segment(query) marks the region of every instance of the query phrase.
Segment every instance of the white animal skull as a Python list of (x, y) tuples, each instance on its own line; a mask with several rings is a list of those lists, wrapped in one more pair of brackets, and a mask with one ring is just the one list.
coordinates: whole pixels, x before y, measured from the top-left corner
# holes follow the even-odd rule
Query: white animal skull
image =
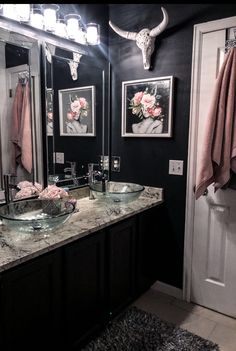
[(145, 28), (138, 32), (131, 32), (125, 31), (119, 28), (110, 21), (109, 20), (109, 24), (114, 31), (122, 37), (131, 40), (136, 40), (136, 45), (142, 50), (144, 69), (146, 70), (150, 69), (150, 64), (151, 56), (154, 50), (154, 45), (156, 36), (163, 32), (167, 26), (168, 22), (168, 15), (166, 11), (162, 6), (161, 8), (163, 15), (163, 19), (161, 23), (157, 26), (151, 30)]

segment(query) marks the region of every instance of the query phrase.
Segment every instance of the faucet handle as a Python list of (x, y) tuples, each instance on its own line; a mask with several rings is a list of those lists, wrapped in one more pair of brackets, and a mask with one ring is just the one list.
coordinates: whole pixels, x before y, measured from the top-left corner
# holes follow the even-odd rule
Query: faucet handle
[(76, 161), (65, 161), (70, 164), (72, 170), (75, 170), (76, 168)]

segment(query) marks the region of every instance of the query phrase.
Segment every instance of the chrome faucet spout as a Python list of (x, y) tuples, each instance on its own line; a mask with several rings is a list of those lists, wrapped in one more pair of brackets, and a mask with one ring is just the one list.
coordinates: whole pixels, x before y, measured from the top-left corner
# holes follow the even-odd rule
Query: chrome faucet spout
[(13, 200), (12, 198), (11, 189), (17, 189), (17, 187), (16, 185), (11, 183), (11, 177), (15, 177), (10, 174), (4, 174), (3, 179), (4, 183), (4, 187), (5, 197), (6, 204), (8, 204)]
[(89, 199), (91, 200), (95, 199), (94, 194), (93, 196), (93, 192), (91, 188), (91, 187), (95, 180), (95, 173), (94, 168), (95, 166), (99, 166), (99, 164), (91, 163), (89, 163), (88, 166), (88, 176), (89, 192)]

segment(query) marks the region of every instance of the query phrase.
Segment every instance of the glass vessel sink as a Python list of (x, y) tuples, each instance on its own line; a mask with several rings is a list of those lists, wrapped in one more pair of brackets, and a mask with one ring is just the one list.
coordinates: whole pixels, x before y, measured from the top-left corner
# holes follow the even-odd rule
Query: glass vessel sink
[(144, 189), (144, 186), (138, 184), (132, 183), (120, 182), (110, 181), (106, 181), (105, 184), (101, 184), (103, 183), (99, 181), (90, 185), (90, 190), (95, 198), (106, 201), (115, 202), (125, 202), (125, 203), (133, 201), (137, 199), (141, 194)]
[(4, 205), (0, 207), (0, 218), (5, 225), (10, 229), (15, 231), (28, 232), (40, 232), (50, 230), (60, 225), (66, 221), (71, 215), (75, 209), (75, 204), (65, 200), (66, 199), (46, 200), (40, 199), (36, 198), (38, 199), (33, 199), (14, 202)]

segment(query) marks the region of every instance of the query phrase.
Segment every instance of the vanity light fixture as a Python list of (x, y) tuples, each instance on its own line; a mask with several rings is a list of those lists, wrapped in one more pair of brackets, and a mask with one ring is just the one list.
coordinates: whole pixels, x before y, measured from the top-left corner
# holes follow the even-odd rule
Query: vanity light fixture
[(68, 38), (72, 40), (75, 40), (78, 34), (79, 28), (79, 21), (81, 18), (81, 16), (77, 14), (69, 14), (65, 16), (66, 25)]
[(3, 4), (3, 8), (2, 13), (3, 11), (3, 16), (14, 20), (17, 20), (17, 16), (15, 8), (15, 4)]
[(30, 25), (34, 27), (42, 30), (43, 28), (44, 30), (44, 19), (41, 8), (37, 7), (33, 8), (30, 15)]
[(68, 38), (68, 37), (65, 21), (65, 20), (61, 18), (56, 21), (55, 34), (59, 36), (64, 38)]
[(58, 4), (0, 4), (0, 14), (11, 19), (51, 33), (60, 37), (62, 37), (84, 45), (96, 45), (100, 44), (100, 25), (92, 22), (87, 24), (86, 28), (82, 25), (81, 16), (78, 14), (68, 14), (61, 18), (60, 7)]
[(57, 12), (59, 9), (60, 8), (59, 5), (55, 4), (43, 4), (42, 6), (43, 10), (44, 22), (44, 29), (47, 31), (51, 32), (55, 32), (56, 26), (57, 16)]
[(24, 22), (25, 23), (29, 22), (30, 18), (30, 4), (16, 4), (15, 7), (16, 5), (17, 18), (20, 22)]
[(87, 27), (87, 43), (91, 45), (96, 45), (100, 44), (100, 26), (98, 24), (94, 23), (90, 22), (92, 23), (88, 23), (86, 27)]

